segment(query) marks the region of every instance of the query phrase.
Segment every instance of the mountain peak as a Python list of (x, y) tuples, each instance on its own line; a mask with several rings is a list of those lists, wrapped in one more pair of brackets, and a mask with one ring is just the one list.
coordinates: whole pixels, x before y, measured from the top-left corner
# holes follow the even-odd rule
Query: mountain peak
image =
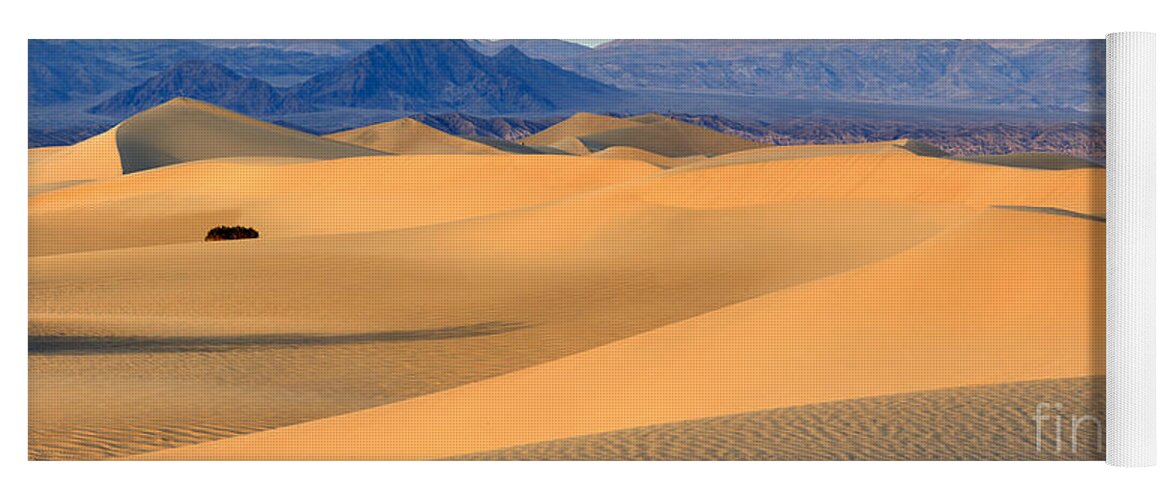
[(495, 58), (521, 58), (530, 59), (527, 55), (514, 45), (507, 45), (498, 52), (496, 53)]
[(280, 113), (311, 111), (311, 107), (299, 100), (288, 98), (270, 84), (256, 78), (244, 77), (221, 64), (208, 61), (191, 59), (178, 62), (136, 86), (118, 93), (89, 110), (97, 114), (124, 117), (181, 98), (193, 98), (250, 115), (264, 115)]
[(464, 40), (391, 40), (375, 46), (340, 67), (310, 79), (294, 89), (294, 95), (307, 102), (331, 106), (430, 111), (456, 110), (475, 113), (502, 113), (546, 111), (567, 107), (576, 100), (614, 92), (618, 89), (565, 70), (545, 61), (530, 58), (518, 49), (504, 50), (495, 56), (489, 56), (475, 50)]

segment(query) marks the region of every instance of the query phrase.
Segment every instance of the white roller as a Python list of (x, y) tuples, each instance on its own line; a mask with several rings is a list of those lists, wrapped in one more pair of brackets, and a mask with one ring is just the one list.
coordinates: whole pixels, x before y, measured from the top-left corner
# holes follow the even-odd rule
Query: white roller
[(1108, 35), (1107, 40), (1107, 421), (1107, 463), (1119, 466), (1148, 466), (1156, 464), (1155, 371), (1155, 198), (1155, 34), (1149, 33), (1125, 32)]

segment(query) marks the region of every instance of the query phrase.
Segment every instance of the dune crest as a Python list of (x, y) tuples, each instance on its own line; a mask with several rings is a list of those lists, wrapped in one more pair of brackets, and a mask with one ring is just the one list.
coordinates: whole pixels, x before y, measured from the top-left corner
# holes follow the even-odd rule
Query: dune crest
[(397, 120), (368, 126), (327, 135), (323, 137), (333, 140), (393, 154), (500, 154), (504, 152), (485, 144), (449, 135), (410, 118), (404, 118)]
[[(542, 131), (518, 141), (520, 144), (558, 147), (559, 142), (562, 148), (572, 145), (574, 140), (580, 137), (604, 131), (625, 128), (632, 126), (632, 122), (619, 118), (582, 112), (574, 115)], [(576, 150), (564, 149), (565, 151), (576, 154), (583, 154)]]
[(103, 182), (30, 197), (30, 255), (34, 256), (201, 241), (207, 230), (218, 225), (246, 224), (257, 228), (265, 239), (274, 238), (401, 229), (458, 220), (541, 203), (658, 173), (659, 169), (641, 162), (554, 156), (504, 155), (452, 155), (444, 156), (373, 156), (323, 161), (265, 158), (220, 159), (180, 164), (134, 174)]

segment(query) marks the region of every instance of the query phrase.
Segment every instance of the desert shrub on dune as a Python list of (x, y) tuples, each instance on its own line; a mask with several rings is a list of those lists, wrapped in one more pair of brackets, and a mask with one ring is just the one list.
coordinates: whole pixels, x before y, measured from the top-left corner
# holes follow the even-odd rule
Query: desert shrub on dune
[(226, 226), (218, 226), (208, 231), (204, 241), (215, 241), (259, 238), (259, 233), (254, 229), (249, 227), (237, 226), (230, 227)]

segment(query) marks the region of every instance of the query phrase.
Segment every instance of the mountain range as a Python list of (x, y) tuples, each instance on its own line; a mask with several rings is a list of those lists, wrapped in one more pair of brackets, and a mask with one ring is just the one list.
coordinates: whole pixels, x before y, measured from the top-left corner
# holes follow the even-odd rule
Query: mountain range
[[(190, 97), (303, 130), (329, 132), (416, 114), (420, 122), (453, 133), (510, 140), (524, 138), (577, 111), (625, 114), (660, 112), (702, 121), (710, 128), (777, 144), (805, 141), (883, 140), (914, 133), (962, 153), (969, 150), (1051, 148), (1072, 154), (1101, 157), (1101, 146), (1088, 139), (1087, 130), (1099, 130), (1104, 88), (1104, 45), (1096, 40), (879, 40), (875, 41), (727, 40), (615, 40), (593, 48), (559, 40), (38, 40), (29, 40), (29, 146), (69, 143), (104, 130), (125, 117), (177, 97)], [(948, 108), (949, 125), (914, 123), (881, 110), (843, 119), (842, 109), (858, 110), (870, 106), (902, 106), (914, 109), (903, 116), (924, 117), (927, 110)], [(1009, 116), (1037, 116), (988, 134), (1014, 137), (1004, 145), (981, 144), (956, 136), (959, 130), (985, 129)], [(837, 103), (833, 109), (801, 111), (801, 103)], [(1072, 118), (1048, 119), (1046, 113), (1067, 113)], [(761, 100), (785, 98), (795, 104)]]
[(509, 42), (532, 57), (546, 59), (581, 75), (629, 89), (661, 89), (765, 95), (805, 99), (915, 104), (990, 106), (1011, 109), (1052, 109), (1103, 110), (1105, 91), (1105, 40), (614, 40), (588, 50), (566, 50), (560, 45), (500, 40), (481, 46), (483, 51)]
[(124, 117), (149, 109), (177, 97), (187, 97), (213, 103), (232, 110), (253, 115), (266, 115), (313, 111), (314, 108), (298, 97), (279, 90), (263, 80), (242, 76), (223, 65), (204, 61), (190, 60), (180, 62), (153, 76), (137, 86), (121, 91), (89, 110), (94, 113), (107, 116)]
[(312, 106), (400, 107), (414, 111), (521, 112), (572, 107), (581, 93), (612, 93), (610, 85), (626, 89), (663, 89), (675, 91), (759, 95), (803, 99), (927, 105), (980, 106), (1024, 110), (1101, 110), (1104, 96), (1104, 43), (1100, 40), (813, 40), (614, 40), (594, 48), (557, 40), (303, 40), (29, 40), (29, 103), (35, 107), (132, 87), (182, 62), (195, 60), (219, 64), (244, 77), (260, 79), (305, 98), (320, 99)]
[(376, 45), (339, 67), (320, 74), (293, 88), (290, 94), (313, 105), (422, 111), (450, 109), (476, 113), (502, 113), (544, 111), (568, 108), (583, 98), (602, 96), (619, 92), (617, 88), (585, 78), (545, 61), (532, 59), (514, 47), (507, 47), (491, 56), (475, 51), (463, 40), (395, 40)]

